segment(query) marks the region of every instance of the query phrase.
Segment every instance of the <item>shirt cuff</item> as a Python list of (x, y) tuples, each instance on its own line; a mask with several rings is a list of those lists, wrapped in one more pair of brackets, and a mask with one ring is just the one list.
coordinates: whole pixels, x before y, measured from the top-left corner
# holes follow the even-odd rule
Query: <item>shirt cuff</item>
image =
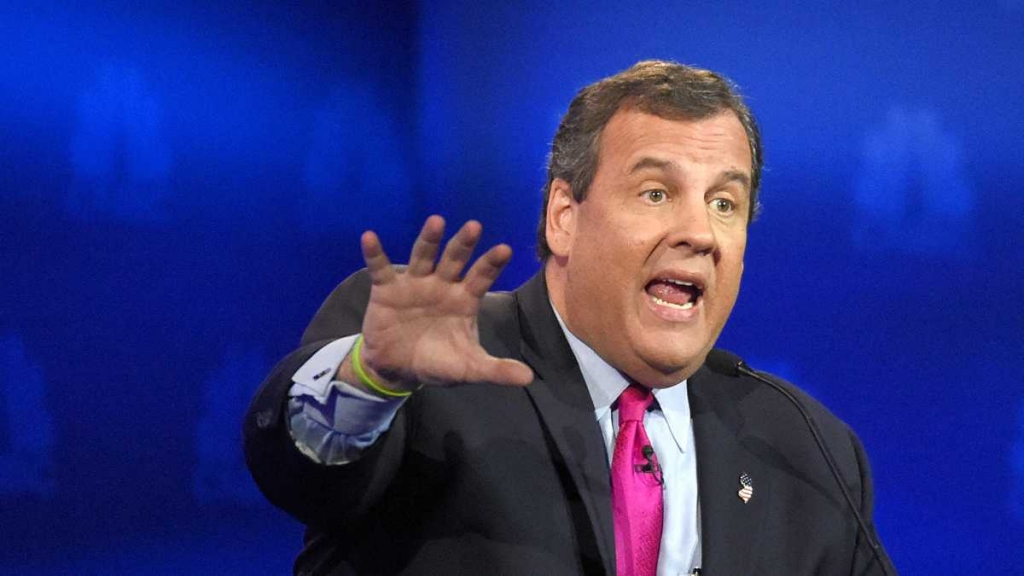
[(289, 390), (288, 419), (289, 431), (296, 446), (302, 453), (319, 463), (331, 465), (345, 464), (354, 460), (382, 434), (388, 430), (398, 410), (406, 398), (382, 398), (359, 389), (348, 383), (334, 379), (339, 367), (350, 352), (359, 335), (355, 335), (333, 341), (319, 350), (294, 373), (292, 386)]
[(339, 367), (351, 351), (359, 334), (332, 341), (316, 353), (295, 373), (289, 395), (292, 399), (313, 400), (312, 404), (317, 410), (305, 413), (319, 415), (318, 421), (335, 431), (347, 435), (361, 435), (388, 427), (395, 414), (404, 402), (404, 398), (383, 398), (361, 390), (349, 383), (334, 379)]

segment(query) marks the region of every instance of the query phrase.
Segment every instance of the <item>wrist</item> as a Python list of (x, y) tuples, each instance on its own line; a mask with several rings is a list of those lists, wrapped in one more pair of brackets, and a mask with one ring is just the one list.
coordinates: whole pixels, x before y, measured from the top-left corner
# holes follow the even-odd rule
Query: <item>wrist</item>
[(366, 360), (364, 337), (360, 335), (347, 358), (339, 369), (338, 379), (345, 381), (365, 391), (380, 397), (391, 399), (404, 398), (412, 394), (420, 386), (408, 385), (382, 377)]

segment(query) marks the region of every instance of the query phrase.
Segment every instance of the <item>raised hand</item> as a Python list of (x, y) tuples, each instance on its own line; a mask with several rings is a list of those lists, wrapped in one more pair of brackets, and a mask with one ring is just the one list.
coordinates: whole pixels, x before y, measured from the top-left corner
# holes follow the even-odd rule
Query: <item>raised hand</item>
[[(529, 367), (518, 361), (493, 357), (480, 346), (477, 325), (477, 317), (481, 300), (511, 258), (511, 248), (504, 244), (494, 246), (476, 260), (463, 277), (462, 272), (481, 236), (482, 227), (477, 221), (469, 221), (449, 240), (435, 266), (445, 226), (444, 219), (435, 215), (426, 220), (413, 246), (408, 267), (402, 271), (392, 266), (376, 234), (368, 231), (361, 238), (362, 253), (372, 280), (371, 296), (363, 321), (362, 363), (376, 381), (395, 391), (412, 390), (420, 386), (446, 386), (456, 384), (486, 382), (509, 385), (526, 385), (532, 381), (533, 375)], [(342, 365), (342, 377), (350, 371), (350, 359)]]

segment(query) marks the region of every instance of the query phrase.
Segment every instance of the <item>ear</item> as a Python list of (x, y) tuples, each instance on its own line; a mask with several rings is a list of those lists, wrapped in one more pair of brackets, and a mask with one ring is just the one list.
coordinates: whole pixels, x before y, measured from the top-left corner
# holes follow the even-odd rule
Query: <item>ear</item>
[(554, 256), (559, 257), (566, 257), (571, 249), (576, 227), (578, 203), (573, 199), (571, 187), (564, 179), (556, 178), (552, 182), (548, 192), (548, 202), (546, 216), (546, 240)]

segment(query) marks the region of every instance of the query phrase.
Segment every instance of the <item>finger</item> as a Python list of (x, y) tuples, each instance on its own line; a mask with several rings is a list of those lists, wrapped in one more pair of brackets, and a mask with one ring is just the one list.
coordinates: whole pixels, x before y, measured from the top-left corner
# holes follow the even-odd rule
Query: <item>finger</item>
[(394, 271), (378, 237), (373, 231), (365, 231), (361, 237), (361, 248), (363, 257), (372, 280), (373, 284), (377, 285), (391, 282), (394, 278)]
[(469, 380), (475, 382), (484, 382), (502, 385), (519, 386), (529, 385), (534, 379), (533, 371), (524, 363), (516, 360), (486, 356), (474, 364), (473, 373)]
[(428, 217), (415, 241), (410, 255), (410, 259), (407, 271), (411, 276), (424, 276), (432, 272), (444, 231), (445, 225), (444, 219), (437, 215)]
[(475, 297), (480, 298), (489, 290), (511, 258), (512, 252), (511, 248), (504, 243), (491, 248), (474, 263), (466, 274), (464, 282), (466, 290)]
[(482, 226), (477, 222), (472, 220), (465, 223), (462, 227), (447, 243), (441, 258), (436, 267), (436, 274), (447, 281), (458, 281), (461, 274), (473, 252), (481, 236)]

